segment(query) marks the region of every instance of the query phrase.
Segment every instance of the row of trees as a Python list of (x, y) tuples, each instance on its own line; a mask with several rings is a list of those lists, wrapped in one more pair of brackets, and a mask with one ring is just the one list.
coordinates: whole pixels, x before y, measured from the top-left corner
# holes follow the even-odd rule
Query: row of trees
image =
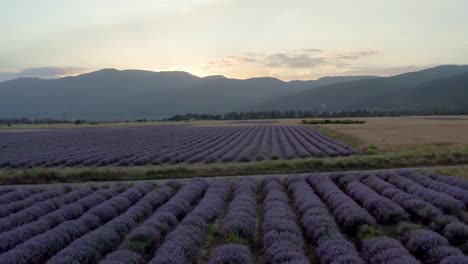
[[(364, 110), (342, 111), (329, 112), (323, 111), (260, 111), (238, 112), (230, 112), (223, 114), (202, 114), (194, 113), (178, 114), (168, 118), (163, 119), (160, 121), (178, 121), (201, 120), (240, 120), (273, 119), (285, 119), (296, 118), (300, 119), (309, 118), (334, 118), (357, 117), (378, 117), (399, 116), (422, 115), (468, 115), (468, 109), (462, 110), (435, 109), (431, 110)], [(95, 120), (92, 122), (85, 120), (62, 119), (40, 118), (32, 119), (24, 117), (20, 118), (0, 118), (0, 125), (31, 124), (43, 124), (74, 123), (78, 124), (87, 123), (100, 123), (119, 122), (117, 121), (99, 121)], [(147, 122), (155, 120), (143, 118), (145, 119), (125, 120), (124, 122), (136, 121), (137, 122)]]
[(311, 111), (266, 111), (258, 112), (254, 111), (246, 112), (231, 112), (223, 114), (200, 114), (194, 113), (178, 114), (163, 120), (166, 121), (177, 121), (200, 120), (239, 120), (262, 119), (282, 119), (297, 118), (301, 119), (306, 118), (331, 118), (354, 117), (377, 117), (398, 116), (421, 115), (464, 115), (468, 114), (468, 111), (442, 111), (438, 110), (430, 111), (395, 110), (394, 110), (362, 110), (329, 112)]

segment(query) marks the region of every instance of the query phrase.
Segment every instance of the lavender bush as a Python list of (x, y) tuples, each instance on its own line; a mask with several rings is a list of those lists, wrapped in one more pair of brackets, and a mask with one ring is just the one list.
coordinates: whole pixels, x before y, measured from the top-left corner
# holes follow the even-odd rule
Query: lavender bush
[(320, 175), (312, 175), (307, 177), (307, 181), (325, 202), (329, 207), (338, 223), (346, 230), (351, 231), (362, 225), (374, 225), (376, 221), (366, 210), (360, 207), (357, 203), (338, 188), (328, 176)]
[(156, 210), (154, 214), (152, 215), (140, 225), (128, 234), (127, 238), (121, 247), (123, 249), (134, 251), (142, 255), (149, 255), (155, 250), (164, 239), (167, 234), (175, 228), (179, 220), (192, 210), (193, 206), (202, 196), (208, 184), (203, 180), (195, 179), (192, 180), (183, 187), (165, 204)]
[(468, 191), (462, 188), (434, 180), (427, 176), (416, 172), (409, 174), (408, 177), (418, 183), (427, 188), (446, 194), (451, 196), (463, 202), (465, 206), (468, 206)]
[(92, 194), (79, 200), (76, 202), (65, 206), (44, 216), (33, 222), (21, 226), (4, 233), (0, 233), (0, 254), (27, 240), (39, 234), (51, 229), (60, 224), (66, 221), (75, 219), (79, 217), (89, 209), (103, 202), (116, 194), (116, 193), (109, 190), (98, 190)]
[(4, 217), (9, 215), (10, 214), (17, 212), (35, 204), (35, 203), (43, 201), (63, 194), (63, 190), (49, 190), (51, 191), (46, 191), (33, 195), (22, 200), (15, 201), (1, 206), (0, 209), (0, 217)]
[(423, 200), (419, 196), (412, 194), (408, 193), (398, 188), (394, 185), (390, 183), (385, 181), (375, 175), (365, 174), (360, 176), (360, 179), (363, 183), (377, 191), (381, 195), (391, 200), (395, 203), (399, 205), (412, 215), (423, 221), (428, 222), (432, 220), (435, 217), (443, 214), (441, 210), (435, 207), (431, 204)]
[(205, 230), (207, 225), (220, 214), (231, 194), (232, 183), (228, 180), (215, 180), (208, 188), (205, 195), (194, 209), (167, 237), (162, 245), (155, 253), (154, 257), (149, 263), (153, 264), (164, 263), (178, 263), (182, 264), (187, 263), (193, 263), (196, 259), (200, 250), (203, 246), (205, 238)]
[(234, 194), (234, 197), (229, 207), (226, 215), (221, 222), (221, 233), (227, 238), (231, 233), (251, 243), (253, 242), (255, 233), (256, 221), (256, 203), (257, 181), (253, 178), (244, 177), (238, 180), (236, 190)]
[(61, 197), (57, 197), (53, 198), (40, 202), (35, 203), (31, 206), (27, 208), (16, 213), (9, 214), (9, 215), (3, 218), (0, 218), (0, 232), (4, 232), (12, 229), (23, 224), (34, 221), (40, 217), (65, 205), (66, 204), (73, 202), (87, 195), (91, 194), (92, 190), (86, 187), (68, 193)]
[(411, 255), (405, 247), (397, 240), (392, 238), (386, 237), (376, 237), (372, 238), (366, 239), (362, 242), (362, 255), (366, 262), (370, 264), (387, 264), (398, 263), (417, 264), (421, 263), (415, 257)]
[(347, 241), (341, 233), (338, 226), (328, 211), (327, 207), (314, 192), (304, 179), (291, 177), (287, 179), (288, 190), (292, 193), (294, 199), (294, 203), (297, 210), (301, 217), (302, 226), (308, 239), (317, 247), (316, 253), (321, 263), (330, 263), (331, 261), (340, 259), (354, 261), (351, 263), (363, 263), (356, 249), (351, 243)]
[(42, 191), (41, 189), (33, 188), (27, 188), (23, 189), (14, 191), (6, 192), (0, 196), (0, 204), (4, 204), (11, 203), (15, 201), (21, 200), (38, 193)]
[(468, 191), (468, 181), (464, 180), (461, 179), (456, 177), (438, 174), (439, 173), (430, 173), (428, 176), (437, 181), (441, 182), (454, 186), (461, 188), (467, 191)]
[(445, 214), (439, 209), (428, 203), (417, 196), (405, 192), (397, 188), (393, 185), (373, 175), (361, 175), (360, 180), (364, 183), (376, 190), (384, 196), (390, 199), (401, 206), (416, 219), (430, 226), (433, 230), (442, 234), (453, 244), (465, 249), (465, 251), (468, 250), (468, 230), (468, 226), (460, 221), (455, 217)]
[(56, 253), (79, 237), (91, 231), (120, 214), (153, 188), (151, 184), (145, 183), (141, 183), (134, 186), (99, 205), (92, 208), (76, 220), (67, 221), (39, 235), (35, 236), (12, 249), (0, 255), (0, 263), (42, 263)]
[(296, 223), (296, 217), (289, 206), (288, 198), (280, 182), (277, 178), (268, 177), (263, 180), (263, 188), (265, 193), (264, 208), (263, 237), (263, 245), (266, 257), (271, 264), (286, 263), (309, 263), (304, 250), (305, 245), (300, 227)]
[(452, 212), (461, 210), (465, 210), (464, 203), (446, 194), (438, 192), (428, 188), (422, 186), (408, 178), (395, 174), (390, 174), (385, 177), (386, 180), (394, 185), (399, 188), (409, 193), (414, 194), (420, 197), (424, 200), (432, 204), (446, 212)]
[(75, 262), (82, 263), (92, 263), (97, 262), (100, 258), (119, 244), (126, 234), (155, 209), (165, 203), (176, 191), (172, 187), (166, 186), (148, 193), (124, 213), (113, 219), (108, 223), (81, 237), (59, 252), (48, 261), (48, 263), (62, 264)]
[(407, 219), (408, 217), (404, 209), (387, 198), (381, 196), (372, 189), (356, 180), (354, 177), (346, 174), (334, 174), (333, 180), (341, 185), (349, 196), (360, 203), (364, 208), (380, 222), (385, 223), (395, 223)]
[(254, 263), (252, 255), (248, 246), (237, 244), (227, 244), (218, 247), (214, 249), (210, 257), (209, 264), (252, 264)]
[(106, 257), (103, 261), (99, 262), (102, 264), (117, 264), (121, 263), (130, 264), (142, 264), (146, 263), (144, 258), (139, 254), (135, 252), (126, 250), (120, 250), (114, 252)]
[(421, 259), (426, 263), (450, 263), (448, 259), (455, 257), (468, 263), (468, 257), (463, 255), (463, 253), (458, 249), (451, 246), (446, 238), (432, 231), (423, 229), (418, 230), (406, 231), (401, 233), (400, 239), (407, 249), (416, 256)]

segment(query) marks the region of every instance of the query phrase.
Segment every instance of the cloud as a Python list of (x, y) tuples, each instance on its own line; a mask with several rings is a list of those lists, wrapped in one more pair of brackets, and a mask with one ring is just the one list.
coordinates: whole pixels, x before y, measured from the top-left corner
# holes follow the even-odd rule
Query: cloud
[(322, 49), (312, 48), (308, 48), (306, 49), (301, 49), (302, 52), (315, 53), (319, 53), (324, 51)]
[[(230, 77), (241, 78), (246, 78), (259, 75), (276, 77), (285, 80), (300, 79), (304, 80), (317, 78), (323, 76), (327, 76), (342, 75), (346, 72), (354, 71), (357, 72), (361, 69), (353, 68), (356, 64), (366, 66), (363, 60), (371, 56), (382, 54), (377, 50), (359, 50), (344, 52), (328, 52), (320, 49), (312, 48), (305, 48), (303, 49), (273, 53), (255, 53), (251, 52), (238, 55), (221, 57), (212, 59), (200, 66), (202, 70), (211, 74), (223, 74)], [(389, 69), (381, 70), (386, 74), (392, 71)], [(370, 66), (368, 69), (362, 69), (363, 72), (373, 70)]]
[(222, 68), (243, 67), (247, 65), (256, 67), (275, 68), (295, 68), (299, 69), (304, 68), (313, 68), (326, 62), (324, 57), (317, 56), (313, 56), (309, 53), (315, 53), (320, 51), (317, 49), (302, 49), (301, 52), (279, 53), (266, 54), (258, 53), (245, 53), (239, 56), (228, 56), (212, 59), (202, 65), (205, 68)]
[(208, 61), (204, 66), (209, 68), (210, 67), (224, 67), (222, 68), (229, 67), (235, 67), (246, 64), (253, 63), (257, 63), (257, 61), (253, 56), (249, 56), (245, 55), (247, 56), (229, 56), (217, 58)]
[(318, 57), (312, 57), (307, 54), (293, 54), (277, 53), (268, 56), (264, 60), (263, 64), (268, 67), (272, 67), (301, 68), (312, 68), (325, 63), (324, 58)]
[(26, 77), (35, 77), (47, 79), (59, 78), (61, 77), (80, 74), (89, 71), (85, 68), (69, 67), (39, 67), (37, 68), (28, 68), (18, 71), (0, 71), (0, 81), (3, 81), (17, 78)]
[(332, 58), (340, 60), (355, 60), (371, 56), (380, 54), (382, 52), (375, 50), (368, 50), (366, 51), (350, 52), (346, 53), (342, 53), (331, 55), (331, 59)]

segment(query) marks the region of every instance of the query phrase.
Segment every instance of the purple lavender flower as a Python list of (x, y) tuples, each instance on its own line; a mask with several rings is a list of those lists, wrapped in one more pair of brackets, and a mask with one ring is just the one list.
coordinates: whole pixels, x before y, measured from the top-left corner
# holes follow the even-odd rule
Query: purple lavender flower
[(428, 188), (424, 187), (413, 181), (407, 178), (394, 174), (390, 174), (392, 175), (387, 175), (386, 180), (397, 187), (407, 192), (418, 196), (424, 200), (432, 204), (446, 212), (452, 212), (462, 210), (466, 209), (465, 208), (464, 204), (460, 201), (446, 194), (438, 192)]
[(387, 223), (396, 222), (407, 219), (408, 217), (404, 209), (390, 200), (377, 194), (374, 190), (356, 180), (353, 176), (347, 175), (341, 175), (338, 177), (336, 177), (336, 181), (341, 183), (347, 194), (362, 205), (368, 211), (380, 222)]
[[(362, 243), (362, 254), (367, 263), (398, 263), (398, 261), (409, 264), (412, 263), (416, 264), (421, 263), (410, 254), (398, 240), (387, 237), (373, 237), (375, 238), (365, 239)], [(402, 261), (404, 258), (405, 262)]]
[(419, 257), (428, 263), (441, 263), (446, 259), (453, 256), (463, 256), (463, 253), (458, 248), (451, 247), (447, 239), (435, 232), (428, 230), (420, 229), (416, 230), (404, 232), (400, 235), (400, 239), (405, 246), (410, 252)]
[(0, 255), (0, 260), (6, 259), (8, 260), (17, 259), (19, 263), (42, 263), (65, 247), (76, 239), (91, 231), (122, 213), (127, 209), (118, 204), (122, 203), (122, 198), (130, 201), (137, 200), (144, 196), (148, 190), (147, 184), (136, 184), (136, 185), (108, 200), (103, 203), (96, 206), (77, 219), (65, 222), (39, 235), (33, 237), (21, 244), (16, 246), (15, 248)]
[(263, 239), (265, 254), (269, 263), (309, 263), (304, 251), (304, 242), (301, 229), (296, 223), (296, 218), (289, 205), (288, 197), (285, 193), (280, 181), (276, 178), (266, 177), (263, 183), (265, 195), (264, 206)]
[(226, 238), (230, 234), (234, 234), (248, 241), (252, 242), (254, 238), (256, 225), (256, 199), (257, 183), (255, 179), (246, 177), (239, 178), (233, 200), (229, 206), (227, 214), (221, 222), (221, 231)]
[(327, 204), (332, 211), (335, 218), (341, 226), (348, 230), (355, 230), (356, 227), (364, 225), (374, 225), (376, 221), (367, 211), (362, 208), (352, 199), (341, 191), (332, 181), (328, 176), (318, 175), (312, 175), (306, 178), (309, 183), (319, 195)]
[(175, 192), (172, 188), (167, 186), (160, 189), (155, 190), (148, 193), (124, 213), (115, 218), (106, 224), (90, 232), (76, 240), (51, 258), (48, 263), (61, 263), (65, 259), (70, 262), (90, 263), (98, 261), (97, 257), (104, 255), (119, 244), (126, 234), (138, 224), (144, 217), (152, 212), (154, 208), (158, 207), (167, 201), (167, 199)]
[(126, 250), (118, 250), (120, 251), (115, 251), (111, 254), (108, 255), (104, 260), (99, 263), (104, 264), (117, 264), (121, 263), (132, 264), (143, 264), (145, 263), (145, 259), (139, 254), (135, 252)]
[(193, 263), (204, 243), (206, 226), (216, 217), (220, 214), (231, 193), (232, 183), (228, 180), (217, 180), (209, 185), (205, 195), (194, 209), (166, 238), (161, 246), (156, 250), (154, 257), (149, 263), (155, 264), (160, 263)]
[(245, 245), (233, 244), (225, 244), (214, 249), (209, 260), (209, 264), (235, 264), (239, 263), (246, 264), (252, 264), (254, 263), (252, 255), (249, 248)]
[(148, 254), (162, 242), (167, 234), (174, 229), (179, 219), (183, 218), (192, 208), (192, 204), (194, 204), (200, 199), (204, 192), (207, 185), (206, 181), (199, 179), (193, 179), (179, 190), (168, 202), (159, 208), (139, 226), (130, 232), (127, 240), (121, 248), (134, 251), (141, 254)]

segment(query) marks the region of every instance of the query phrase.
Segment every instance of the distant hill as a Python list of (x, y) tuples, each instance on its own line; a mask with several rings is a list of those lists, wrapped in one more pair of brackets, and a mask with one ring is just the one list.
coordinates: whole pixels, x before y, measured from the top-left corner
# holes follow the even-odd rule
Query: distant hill
[(468, 66), (447, 65), (390, 77), (352, 76), (325, 77), (317, 80), (284, 82), (278, 79), (265, 77), (242, 80), (232, 79), (217, 75), (200, 78), (185, 72), (156, 72), (137, 70), (124, 70), (106, 69), (77, 76), (50, 80), (34, 78), (21, 78), (0, 83), (0, 118), (11, 118), (26, 117), (31, 118), (116, 119), (162, 118), (186, 112), (215, 114), (233, 111), (306, 110), (331, 111), (364, 109), (373, 110), (411, 110), (466, 109), (467, 105)]
[[(256, 110), (307, 110), (330, 111), (368, 109), (415, 109), (432, 108), (434, 103), (443, 98), (444, 105), (448, 105), (452, 102), (459, 102), (461, 94), (468, 94), (467, 81), (463, 74), (468, 72), (468, 66), (445, 65), (416, 72), (407, 73), (396, 76), (366, 79), (332, 84), (310, 89), (305, 88), (304, 91), (276, 98), (264, 103), (252, 107)], [(457, 107), (461, 104), (456, 103)]]
[(434, 80), (418, 85), (400, 93), (394, 93), (390, 96), (386, 98), (387, 108), (395, 108), (415, 110), (428, 109), (432, 109), (435, 111), (442, 109), (455, 110), (461, 109), (468, 110), (468, 72), (454, 77), (453, 77)]
[(290, 81), (288, 84), (292, 87), (297, 87), (305, 89), (315, 88), (317, 87), (338, 83), (367, 79), (380, 78), (376, 76), (326, 76), (328, 77), (323, 77), (316, 80), (308, 81), (300, 81), (302, 80)]
[(319, 87), (324, 84), (334, 83), (357, 79), (374, 78), (370, 76), (351, 76), (322, 78), (318, 80), (285, 82), (274, 78), (253, 78), (245, 80), (229, 79), (223, 76), (210, 76), (201, 78), (185, 72), (156, 72), (137, 70), (125, 70), (106, 69), (77, 76), (50, 80), (34, 78), (21, 78), (0, 83), (0, 118), (15, 118), (19, 117), (40, 118), (62, 118), (109, 119), (160, 118), (169, 116), (179, 113), (192, 112), (221, 113), (231, 111), (242, 111), (254, 105), (276, 98)]

